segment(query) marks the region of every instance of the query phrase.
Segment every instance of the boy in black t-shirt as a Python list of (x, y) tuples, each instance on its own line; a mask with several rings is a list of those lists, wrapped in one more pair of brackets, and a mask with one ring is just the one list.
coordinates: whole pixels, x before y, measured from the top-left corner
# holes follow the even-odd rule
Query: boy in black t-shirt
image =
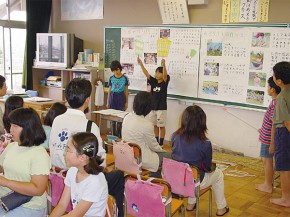
[(149, 115), (150, 120), (154, 123), (154, 130), (155, 136), (161, 147), (163, 143), (165, 135), (166, 117), (167, 113), (167, 89), (170, 78), (170, 77), (167, 73), (166, 67), (165, 64), (165, 59), (161, 59), (161, 64), (162, 66), (157, 68), (155, 72), (155, 77), (152, 77), (146, 69), (143, 64), (141, 59), (138, 56), (137, 61), (148, 80), (148, 82), (151, 86), (151, 93), (153, 97), (153, 101), (152, 110)]

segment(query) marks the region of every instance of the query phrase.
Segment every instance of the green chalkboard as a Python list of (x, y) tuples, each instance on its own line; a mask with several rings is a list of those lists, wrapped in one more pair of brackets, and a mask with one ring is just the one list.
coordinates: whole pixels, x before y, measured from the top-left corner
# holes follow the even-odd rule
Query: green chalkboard
[(110, 67), (110, 63), (114, 60), (120, 60), (120, 56), (121, 40), (121, 28), (119, 27), (117, 28), (105, 28), (105, 36), (104, 40), (105, 44), (104, 46), (105, 50), (104, 54), (105, 68), (109, 68)]
[[(188, 100), (210, 103), (214, 103), (233, 106), (258, 109), (264, 110), (267, 106), (270, 99), (267, 95), (267, 80), (271, 75), (271, 68), (275, 62), (284, 61), (290, 61), (290, 47), (288, 39), (290, 36), (290, 31), (289, 24), (244, 24), (238, 25), (235, 24), (231, 25), (196, 25), (192, 26), (188, 25), (162, 26), (112, 26), (105, 27), (104, 46), (105, 68), (109, 68), (111, 61), (118, 60), (125, 65), (131, 83), (129, 87), (131, 92), (137, 92), (146, 89), (146, 80), (140, 71), (140, 67), (136, 62), (136, 58), (139, 52), (134, 45), (131, 48), (131, 42), (136, 44), (136, 40), (144, 42), (142, 61), (146, 61), (145, 54), (151, 54), (154, 47), (154, 40), (152, 43), (152, 37), (156, 41), (164, 34), (172, 34), (168, 37), (172, 42), (168, 57), (165, 57), (170, 71), (171, 80), (169, 84), (168, 97), (181, 100), (190, 101)], [(153, 76), (154, 70), (158, 65), (162, 57), (158, 56), (155, 65), (144, 65)], [(184, 41), (193, 36), (196, 33), (193, 44), (188, 46), (184, 45)], [(257, 61), (259, 55), (264, 58), (263, 63), (264, 68), (261, 68)], [(255, 83), (255, 75), (260, 76), (260, 84)], [(177, 44), (183, 46), (184, 54), (180, 50), (176, 49)], [(233, 61), (227, 61), (224, 55), (229, 55), (229, 59), (233, 57)], [(197, 70), (195, 75), (190, 74), (193, 70)], [(236, 58), (235, 55), (245, 55), (243, 60), (243, 56)], [(183, 60), (177, 59), (184, 55)], [(245, 34), (245, 39), (240, 35)], [(237, 73), (245, 73), (241, 76)], [(196, 62), (191, 60), (197, 58)], [(155, 33), (154, 29), (159, 29)], [(195, 42), (198, 46), (194, 47)], [(264, 38), (258, 38), (262, 35)], [(190, 67), (187, 65), (196, 65)], [(236, 70), (235, 74), (231, 72)], [(227, 75), (221, 74), (227, 72)], [(244, 64), (242, 67), (240, 62)], [(216, 72), (217, 65), (219, 67)], [(130, 67), (134, 69), (130, 71)]]

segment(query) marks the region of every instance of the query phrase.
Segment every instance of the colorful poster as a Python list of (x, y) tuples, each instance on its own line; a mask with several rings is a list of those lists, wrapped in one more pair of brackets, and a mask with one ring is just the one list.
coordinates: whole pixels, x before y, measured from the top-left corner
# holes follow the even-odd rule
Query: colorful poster
[[(141, 58), (144, 65), (150, 74), (154, 76), (156, 68), (160, 66), (162, 58), (165, 59), (167, 70), (171, 78), (168, 88), (168, 94), (180, 95), (182, 96), (197, 97), (199, 56), (200, 36), (201, 28), (154, 28), (127, 28), (122, 28), (121, 37), (121, 43), (120, 60), (129, 79), (130, 83), (129, 89), (138, 90), (147, 90), (147, 80), (140, 67), (137, 62), (137, 56)], [(140, 42), (142, 42), (142, 51), (140, 48)], [(136, 43), (137, 38), (138, 46)]]

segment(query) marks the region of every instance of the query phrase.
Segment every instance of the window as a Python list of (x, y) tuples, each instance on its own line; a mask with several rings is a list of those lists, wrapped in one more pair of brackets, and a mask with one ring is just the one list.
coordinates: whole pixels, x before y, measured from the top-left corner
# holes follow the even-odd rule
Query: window
[(25, 0), (0, 0), (0, 75), (5, 76), (8, 89), (12, 89), (16, 92), (23, 92), (22, 86), (23, 64), (24, 60), (26, 39), (26, 9)]

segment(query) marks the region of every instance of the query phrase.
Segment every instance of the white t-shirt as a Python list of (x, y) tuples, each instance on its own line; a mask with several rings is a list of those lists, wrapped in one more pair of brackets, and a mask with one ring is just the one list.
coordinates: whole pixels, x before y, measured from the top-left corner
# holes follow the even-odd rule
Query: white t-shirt
[(74, 209), (81, 200), (82, 200), (94, 203), (92, 205), (86, 213), (85, 216), (103, 217), (106, 213), (107, 202), (108, 198), (108, 188), (107, 183), (105, 177), (103, 173), (99, 173), (98, 175), (90, 175), (85, 179), (78, 183), (76, 183), (76, 178), (78, 170), (76, 167), (71, 167), (68, 171), (64, 182), (66, 186), (70, 187), (71, 193), (71, 200)]
[[(69, 109), (63, 114), (58, 116), (54, 119), (50, 135), (49, 142), (50, 154), (53, 166), (59, 167), (64, 169), (68, 169), (65, 162), (64, 155), (64, 150), (67, 144), (68, 140), (72, 134), (80, 132), (85, 132), (86, 130), (88, 120), (83, 112), (79, 110), (75, 109)], [(91, 132), (97, 137), (99, 145), (98, 148), (98, 155), (104, 160), (101, 166), (106, 167), (106, 153), (103, 147), (103, 143), (98, 126), (94, 123), (92, 123)]]

